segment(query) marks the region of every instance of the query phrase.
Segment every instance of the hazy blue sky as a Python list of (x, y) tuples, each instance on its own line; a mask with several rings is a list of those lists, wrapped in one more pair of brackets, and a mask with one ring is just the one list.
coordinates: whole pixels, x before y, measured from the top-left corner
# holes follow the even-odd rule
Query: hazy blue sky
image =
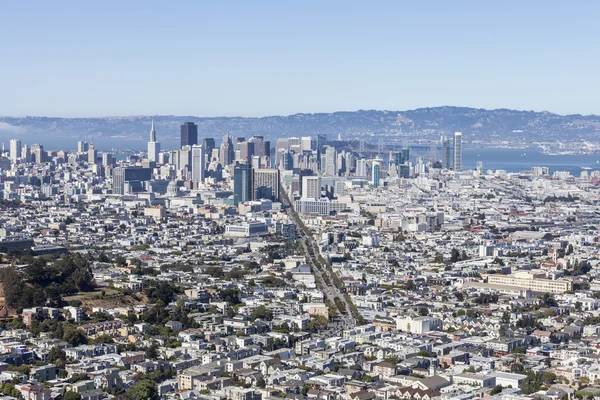
[(104, 116), (150, 114), (252, 116), (364, 109), (398, 110), (441, 105), (544, 110), (560, 113), (600, 113), (600, 2), (596, 1), (363, 1), (147, 1), (33, 1), (2, 1), (0, 8), (0, 115)]

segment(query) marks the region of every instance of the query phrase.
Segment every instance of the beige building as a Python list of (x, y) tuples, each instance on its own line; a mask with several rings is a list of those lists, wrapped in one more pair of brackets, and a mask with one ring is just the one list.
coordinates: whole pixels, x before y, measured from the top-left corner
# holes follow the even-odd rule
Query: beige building
[(163, 206), (154, 206), (152, 207), (148, 207), (144, 209), (144, 215), (150, 217), (152, 217), (155, 221), (159, 221), (165, 219), (166, 217), (166, 212)]
[(565, 280), (553, 280), (541, 278), (539, 274), (535, 274), (527, 271), (522, 271), (511, 275), (496, 274), (488, 275), (488, 284), (499, 285), (506, 285), (526, 288), (534, 292), (564, 293), (572, 290), (572, 282)]

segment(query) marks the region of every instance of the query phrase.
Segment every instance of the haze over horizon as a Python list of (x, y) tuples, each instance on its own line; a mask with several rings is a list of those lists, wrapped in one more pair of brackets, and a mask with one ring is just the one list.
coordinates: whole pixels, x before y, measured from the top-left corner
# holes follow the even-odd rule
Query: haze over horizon
[(84, 117), (154, 115), (233, 116), (252, 117), (365, 109), (406, 110), (445, 104), (491, 109), (545, 110), (557, 114), (599, 114), (596, 98), (600, 82), (596, 69), (600, 56), (595, 40), (600, 34), (595, 18), (600, 12), (600, 3), (529, 2), (509, 1), (498, 3), (470, 1), (450, 4), (442, 1), (403, 3), (388, 1), (369, 3), (333, 1), (324, 3), (313, 1), (296, 4), (267, 1), (224, 3), (181, 1), (174, 4), (141, 1), (89, 3), (66, 1), (60, 7), (48, 1), (5, 3), (0, 26), (0, 45), (3, 49), (3, 66), (0, 75), (0, 114), (10, 116)]
[(181, 114), (140, 114), (118, 115), (90, 115), (72, 116), (50, 115), (25, 115), (21, 116), (15, 115), (0, 115), (0, 118), (56, 118), (73, 119), (114, 118), (119, 119), (134, 118), (169, 117), (215, 118), (255, 118), (286, 117), (296, 115), (328, 114), (339, 113), (353, 113), (363, 111), (403, 112), (407, 112), (422, 109), (453, 108), (469, 108), (490, 111), (506, 110), (522, 112), (549, 113), (561, 116), (577, 115), (588, 116), (599, 116), (600, 113), (591, 114), (577, 113), (562, 114), (546, 110), (526, 109), (517, 109), (505, 107), (490, 108), (453, 105), (434, 105), (408, 109), (397, 110), (387, 109), (367, 109), (363, 108), (352, 110), (337, 110), (327, 111), (305, 112), (301, 111), (285, 114), (250, 115), (246, 116), (238, 115), (197, 115), (189, 114), (185, 115)]

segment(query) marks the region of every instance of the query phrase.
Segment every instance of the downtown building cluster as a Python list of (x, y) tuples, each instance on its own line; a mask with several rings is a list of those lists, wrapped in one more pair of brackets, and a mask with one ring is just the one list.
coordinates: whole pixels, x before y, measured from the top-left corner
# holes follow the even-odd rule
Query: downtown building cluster
[(213, 139), (200, 136), (194, 123), (183, 123), (179, 147), (172, 151), (161, 147), (160, 130), (151, 125), (147, 152), (120, 154), (99, 151), (92, 143), (78, 142), (76, 151), (45, 151), (41, 145), (23, 145), (16, 139), (0, 157), (0, 281), (0, 390), (9, 398), (44, 399), (56, 398), (107, 399), (126, 395), (135, 399), (323, 399), (492, 400), (589, 397), (600, 393), (600, 363), (596, 360), (600, 343), (600, 233), (600, 171), (584, 171), (578, 176), (542, 166), (512, 174), (501, 170), (467, 169), (462, 166), (462, 133), (440, 139), (441, 156), (431, 158), (408, 146), (382, 151), (365, 151), (347, 142), (321, 137), (279, 138), (273, 146), (262, 137)]

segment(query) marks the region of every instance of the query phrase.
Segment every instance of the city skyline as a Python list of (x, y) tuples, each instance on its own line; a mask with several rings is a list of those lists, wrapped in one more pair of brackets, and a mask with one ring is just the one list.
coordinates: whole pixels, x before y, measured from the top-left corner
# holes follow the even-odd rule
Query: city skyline
[[(377, 4), (334, 2), (294, 5), (270, 2), (227, 4), (212, 4), (181, 1), (174, 5), (155, 4), (149, 8), (136, 1), (123, 4), (104, 2), (100, 4), (71, 3), (66, 13), (49, 3), (36, 2), (34, 7), (14, 2), (3, 7), (5, 20), (0, 29), (0, 43), (4, 49), (3, 92), (9, 94), (0, 99), (0, 107), (6, 115), (90, 116), (149, 115), (257, 116), (364, 109), (409, 109), (446, 104), (490, 108), (533, 109), (565, 114), (599, 114), (594, 95), (599, 83), (594, 68), (598, 60), (594, 39), (599, 33), (593, 17), (600, 11), (598, 3), (526, 2), (485, 3), (468, 1), (458, 5), (439, 2), (408, 4), (384, 1)], [(29, 62), (32, 54), (44, 62), (37, 65)]]

